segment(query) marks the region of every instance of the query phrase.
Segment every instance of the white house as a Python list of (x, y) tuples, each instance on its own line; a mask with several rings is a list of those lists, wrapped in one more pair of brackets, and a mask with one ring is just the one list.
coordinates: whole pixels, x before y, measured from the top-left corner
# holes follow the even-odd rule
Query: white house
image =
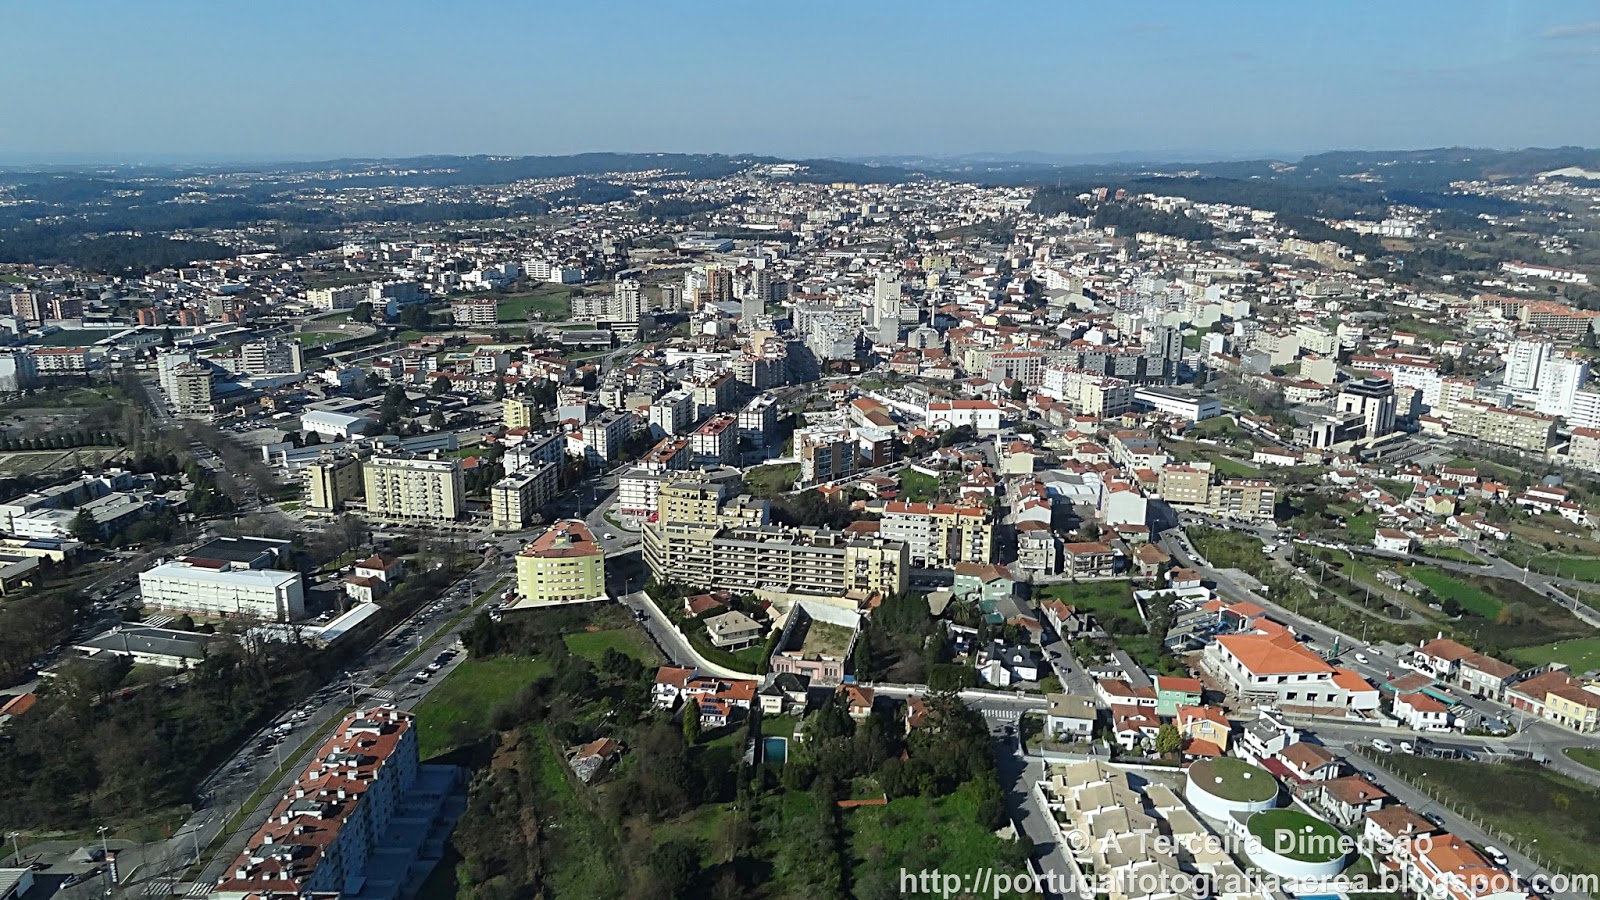
[(1448, 731), (1452, 721), (1452, 715), (1448, 707), (1436, 698), (1421, 691), (1411, 693), (1397, 694), (1393, 703), (1394, 716), (1416, 731)]

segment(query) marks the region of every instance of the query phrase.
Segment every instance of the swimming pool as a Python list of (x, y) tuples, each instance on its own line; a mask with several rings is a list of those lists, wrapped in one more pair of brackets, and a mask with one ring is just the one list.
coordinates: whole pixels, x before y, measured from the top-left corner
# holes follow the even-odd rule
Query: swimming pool
[(787, 739), (782, 737), (765, 737), (763, 744), (763, 757), (767, 763), (781, 764), (786, 761), (787, 745)]

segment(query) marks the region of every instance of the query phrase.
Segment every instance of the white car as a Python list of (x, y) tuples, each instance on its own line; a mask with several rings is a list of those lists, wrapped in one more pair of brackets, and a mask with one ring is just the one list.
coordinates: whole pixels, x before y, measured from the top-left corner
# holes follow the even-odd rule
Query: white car
[(1409, 754), (1413, 754), (1415, 750), (1414, 745), (1408, 741), (1401, 741), (1399, 744), (1399, 749), (1402, 753)]
[(1508, 859), (1504, 852), (1493, 846), (1484, 846), (1484, 854), (1496, 865), (1504, 868), (1508, 863)]
[(1382, 753), (1389, 753), (1393, 752), (1393, 746), (1387, 741), (1381, 738), (1374, 738), (1371, 743), (1372, 747), (1376, 750)]
[(1369, 661), (1368, 657), (1362, 653), (1356, 653), (1353, 658), (1358, 663), (1363, 664), (1367, 664)]

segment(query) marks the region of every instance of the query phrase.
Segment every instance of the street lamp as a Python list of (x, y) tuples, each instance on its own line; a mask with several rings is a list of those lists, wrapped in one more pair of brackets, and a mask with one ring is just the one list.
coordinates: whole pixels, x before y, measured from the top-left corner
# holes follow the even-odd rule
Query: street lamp
[(19, 868), (22, 866), (19, 841), (20, 831), (13, 831), (8, 835), (13, 844), (15, 859), (15, 865)]

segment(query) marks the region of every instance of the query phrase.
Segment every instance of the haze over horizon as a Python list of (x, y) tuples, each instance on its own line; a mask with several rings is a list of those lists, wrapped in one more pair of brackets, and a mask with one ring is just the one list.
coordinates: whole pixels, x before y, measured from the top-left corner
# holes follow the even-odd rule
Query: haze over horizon
[(1147, 154), (1152, 161), (1292, 155), (1334, 149), (1600, 145), (1600, 122), (1578, 107), (1600, 92), (1600, 15), (1590, 3), (1420, 2), (1361, 16), (1334, 7), (1148, 4), (1137, 11), (1042, 3), (1021, 3), (999, 14), (944, 1), (693, 10), (623, 0), (535, 9), (499, 3), (460, 8), (408, 2), (335, 8), (295, 1), (262, 8), (161, 0), (147, 4), (21, 5), (8, 10), (10, 70), (49, 76), (14, 80), (0, 91), (14, 126), (0, 137), (0, 160), (19, 162), (306, 160), (446, 154), (555, 155), (595, 150), (756, 153), (790, 158), (1033, 153), (1107, 157)]

